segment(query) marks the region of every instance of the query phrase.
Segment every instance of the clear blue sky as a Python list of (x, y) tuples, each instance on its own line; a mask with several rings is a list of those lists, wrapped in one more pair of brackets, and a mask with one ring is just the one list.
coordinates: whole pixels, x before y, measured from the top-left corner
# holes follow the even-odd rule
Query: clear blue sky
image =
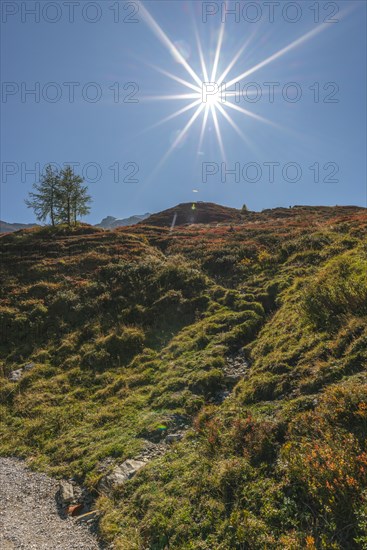
[[(49, 1), (2, 2), (2, 140), (1, 219), (12, 222), (34, 222), (33, 213), (25, 207), (24, 200), (32, 186), (35, 175), (24, 173), (39, 164), (77, 162), (91, 180), (97, 171), (89, 163), (99, 164), (101, 179), (88, 185), (94, 200), (88, 222), (97, 223), (106, 215), (125, 217), (132, 214), (162, 210), (180, 202), (203, 200), (238, 207), (245, 203), (253, 210), (298, 204), (353, 204), (366, 206), (366, 76), (366, 1), (334, 2), (277, 2), (274, 6), (274, 22), (266, 2), (255, 3), (228, 1), (227, 9), (238, 10), (235, 14), (228, 13), (224, 23), (226, 3), (177, 0), (134, 2), (74, 2), (74, 22), (70, 5), (58, 1), (59, 11)], [(192, 98), (152, 100), (152, 96), (191, 95), (194, 90), (156, 70), (153, 65), (190, 83), (195, 83), (185, 66), (184, 59), (202, 81), (203, 77), (195, 32), (196, 27), (210, 76), (220, 32), (224, 33), (218, 61), (217, 78), (223, 72), (243, 45), (247, 43), (224, 81), (229, 82), (259, 64), (259, 68), (240, 81), (241, 96), (226, 99), (249, 114), (222, 105), (243, 137), (231, 125), (227, 118), (214, 106), (222, 142), (220, 147), (213, 117), (210, 112), (199, 149), (199, 143), (205, 106), (185, 135), (177, 139), (195, 112), (197, 106), (155, 127), (150, 127), (193, 102)], [(269, 82), (276, 83), (273, 103), (269, 98)], [(152, 21), (151, 16), (175, 47), (175, 52)], [(234, 170), (240, 170), (238, 182), (223, 170)], [(75, 82), (73, 103), (66, 82)], [(39, 86), (40, 98), (24, 92)], [(301, 92), (302, 96), (298, 102), (286, 101), (285, 93), (292, 99)], [(203, 164), (214, 173), (203, 178)], [(274, 163), (274, 181), (270, 181), (270, 163)], [(255, 90), (263, 96), (253, 103)], [(91, 102), (97, 91), (101, 96), (97, 102)], [(118, 164), (120, 181), (114, 181)], [(120, 102), (116, 101), (117, 86), (120, 92)], [(125, 102), (129, 98), (139, 100), (134, 103)], [(314, 180), (319, 169), (319, 182)], [(28, 12), (36, 8), (36, 16)]]

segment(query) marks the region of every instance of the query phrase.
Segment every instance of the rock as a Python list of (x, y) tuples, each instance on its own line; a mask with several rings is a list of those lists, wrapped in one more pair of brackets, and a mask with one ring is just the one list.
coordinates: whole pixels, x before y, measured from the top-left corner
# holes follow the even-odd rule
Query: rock
[(59, 495), (62, 505), (65, 506), (71, 504), (74, 500), (75, 496), (74, 493), (74, 489), (73, 485), (69, 482), (62, 479), (59, 483)]
[(9, 380), (14, 381), (19, 381), (21, 378), (23, 373), (23, 369), (18, 369), (13, 371), (12, 371), (9, 376)]
[(184, 428), (186, 424), (187, 424), (189, 420), (187, 416), (176, 413), (170, 415), (169, 427), (172, 429), (172, 427), (179, 428)]
[(168, 434), (166, 437), (165, 441), (170, 444), (181, 440), (182, 438), (182, 434), (178, 433), (173, 433), (175, 434)]
[(16, 382), (20, 380), (25, 372), (27, 372), (31, 370), (35, 365), (35, 363), (31, 362), (29, 363), (28, 363), (23, 367), (19, 369), (12, 371), (9, 375), (9, 380)]
[(146, 465), (146, 462), (141, 460), (128, 459), (123, 463), (114, 467), (113, 470), (102, 478), (99, 484), (99, 488), (102, 492), (109, 493), (118, 487), (122, 485), (128, 480), (132, 478), (137, 472), (141, 468)]
[(33, 362), (29, 362), (31, 363), (27, 363), (23, 368), (24, 371), (28, 371), (32, 369), (35, 365), (35, 363)]
[(165, 453), (167, 449), (166, 445), (164, 441), (159, 443), (154, 443), (148, 440), (145, 440), (145, 446), (139, 455), (134, 458), (139, 461), (149, 462), (149, 461), (159, 457)]
[(76, 516), (81, 513), (81, 512), (83, 509), (83, 504), (79, 503), (80, 504), (70, 505), (68, 506), (67, 510), (67, 514), (72, 516)]

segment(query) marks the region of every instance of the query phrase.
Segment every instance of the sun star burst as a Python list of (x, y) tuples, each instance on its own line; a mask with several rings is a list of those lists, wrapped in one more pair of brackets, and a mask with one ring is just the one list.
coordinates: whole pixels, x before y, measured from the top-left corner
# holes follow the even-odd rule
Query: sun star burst
[(214, 128), (220, 153), (223, 161), (226, 157), (220, 124), (220, 120), (225, 120), (242, 140), (249, 146), (250, 142), (249, 138), (238, 126), (227, 111), (231, 111), (260, 122), (281, 129), (278, 124), (232, 102), (238, 93), (233, 87), (255, 72), (273, 62), (316, 35), (328, 26), (319, 25), (289, 44), (235, 77), (226, 82), (226, 78), (233, 69), (248, 45), (253, 36), (251, 35), (239, 49), (219, 76), (218, 73), (224, 39), (225, 23), (221, 23), (218, 32), (218, 38), (212, 65), (210, 68), (205, 58), (202, 45), (196, 24), (194, 23), (194, 29), (197, 45), (198, 59), (201, 69), (201, 78), (195, 71), (179, 50), (162, 29), (140, 0), (139, 10), (145, 22), (178, 63), (184, 68), (190, 77), (191, 81), (182, 78), (160, 67), (153, 65), (148, 65), (168, 78), (182, 85), (184, 91), (180, 94), (170, 94), (144, 97), (143, 100), (156, 101), (186, 101), (190, 99), (190, 103), (174, 112), (150, 127), (151, 129), (161, 125), (193, 109), (193, 113), (159, 162), (154, 173), (161, 167), (175, 149), (182, 141), (200, 115), (202, 115), (202, 122), (197, 152), (202, 155), (201, 151), (209, 118)]

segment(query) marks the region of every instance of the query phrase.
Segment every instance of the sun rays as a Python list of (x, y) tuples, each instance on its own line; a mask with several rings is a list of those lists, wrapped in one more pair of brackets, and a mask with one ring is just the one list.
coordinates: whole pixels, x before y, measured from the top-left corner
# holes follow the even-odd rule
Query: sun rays
[(173, 57), (185, 70), (191, 81), (181, 77), (155, 65), (148, 65), (161, 74), (183, 86), (183, 92), (179, 94), (169, 94), (143, 97), (148, 101), (165, 101), (169, 103), (173, 101), (190, 101), (189, 103), (151, 126), (150, 129), (158, 127), (175, 118), (193, 110), (191, 116), (163, 156), (154, 171), (156, 173), (182, 141), (201, 114), (202, 120), (199, 136), (197, 153), (202, 155), (201, 151), (209, 121), (211, 119), (222, 160), (226, 161), (226, 156), (220, 121), (225, 120), (236, 134), (249, 146), (250, 142), (249, 138), (233, 119), (228, 111), (264, 124), (281, 129), (276, 123), (236, 104), (241, 83), (244, 79), (305, 43), (326, 28), (326, 24), (321, 24), (261, 61), (243, 71), (236, 76), (225, 81), (233, 70), (252, 39), (253, 34), (244, 42), (232, 58), (229, 64), (218, 74), (221, 64), (221, 58), (225, 35), (225, 23), (220, 23), (214, 57), (211, 67), (206, 59), (195, 20), (193, 25), (197, 51), (197, 62), (201, 70), (200, 75), (196, 72), (179, 49), (170, 39), (143, 4), (139, 1), (139, 11), (145, 22)]

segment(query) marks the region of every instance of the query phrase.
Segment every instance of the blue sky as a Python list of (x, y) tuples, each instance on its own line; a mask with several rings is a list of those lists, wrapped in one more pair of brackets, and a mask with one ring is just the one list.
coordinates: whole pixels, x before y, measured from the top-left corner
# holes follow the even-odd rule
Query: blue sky
[[(298, 204), (353, 204), (366, 206), (366, 76), (366, 2), (275, 2), (273, 19), (267, 2), (192, 2), (184, 1), (106, 2), (75, 2), (73, 18), (68, 4), (51, 2), (2, 2), (2, 75), (1, 220), (31, 222), (35, 216), (23, 203), (39, 171), (48, 163), (79, 163), (75, 170), (87, 177), (90, 192), (94, 200), (88, 222), (97, 223), (106, 215), (125, 217), (132, 214), (158, 211), (182, 202), (201, 200), (237, 207), (245, 203), (253, 210)], [(195, 28), (199, 37), (210, 80), (219, 37), (223, 32), (214, 84), (242, 47), (246, 44), (224, 81), (229, 82), (260, 64), (257, 69), (239, 81), (239, 95), (226, 97), (226, 104), (220, 104), (227, 117), (214, 106), (219, 130), (210, 111), (199, 148), (200, 135), (206, 106), (201, 103), (160, 125), (156, 124), (193, 102), (194, 98), (160, 99), (156, 97), (196, 94), (192, 88), (158, 71), (154, 66), (190, 84), (197, 84), (188, 70), (188, 65), (203, 82), (204, 78), (198, 50)], [(198, 107), (203, 109), (183, 136), (183, 130)], [(157, 31), (151, 16), (175, 48)], [(227, 119), (229, 115), (237, 127), (238, 133)], [(239, 109), (227, 107), (229, 101)], [(26, 92), (35, 88), (37, 95)]]

